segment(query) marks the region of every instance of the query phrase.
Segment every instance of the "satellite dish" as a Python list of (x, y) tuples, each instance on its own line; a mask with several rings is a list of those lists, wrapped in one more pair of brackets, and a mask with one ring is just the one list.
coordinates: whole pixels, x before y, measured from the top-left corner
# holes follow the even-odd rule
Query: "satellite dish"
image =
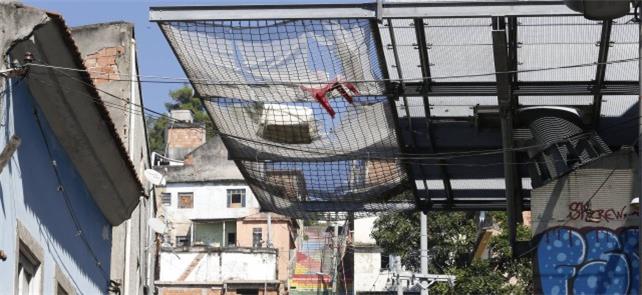
[(148, 223), (149, 227), (155, 232), (159, 234), (165, 234), (167, 231), (167, 226), (164, 221), (161, 220), (157, 218), (149, 218)]
[(159, 172), (155, 170), (151, 169), (147, 169), (144, 171), (144, 175), (147, 180), (154, 185), (158, 186), (159, 185), (164, 185), (165, 183), (165, 179), (163, 175)]

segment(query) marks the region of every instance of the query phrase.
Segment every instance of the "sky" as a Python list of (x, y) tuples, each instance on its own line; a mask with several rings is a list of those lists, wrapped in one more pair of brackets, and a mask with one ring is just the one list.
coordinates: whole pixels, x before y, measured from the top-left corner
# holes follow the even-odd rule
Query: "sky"
[[(155, 1), (147, 0), (23, 0), (23, 3), (38, 8), (61, 14), (70, 27), (104, 22), (121, 21), (126, 21), (134, 24), (140, 75), (147, 75), (177, 77), (185, 77), (185, 74), (157, 25), (149, 21), (149, 6), (197, 5), (238, 4), (251, 4), (240, 1), (210, 1), (200, 0), (178, 1), (161, 0)], [(169, 91), (181, 87), (180, 84), (143, 83), (143, 97), (145, 106), (159, 112), (165, 112), (164, 103), (170, 100)], [(263, 1), (252, 1), (252, 4), (286, 3), (319, 3), (357, 2), (353, 1), (326, 0), (322, 1), (300, 0), (267, 0)]]

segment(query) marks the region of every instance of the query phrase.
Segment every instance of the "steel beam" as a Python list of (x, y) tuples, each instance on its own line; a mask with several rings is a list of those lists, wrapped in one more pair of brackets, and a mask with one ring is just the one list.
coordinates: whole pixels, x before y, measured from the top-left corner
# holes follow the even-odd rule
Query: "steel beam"
[[(375, 20), (371, 20), (371, 27), (373, 31), (373, 35), (380, 68), (382, 72), (382, 75), (386, 82), (385, 83), (386, 93), (393, 93), (392, 87), (392, 83), (390, 83), (388, 69), (385, 58), (384, 49), (381, 39), (378, 22)], [(393, 119), (393, 123), (395, 128), (399, 148), (403, 152), (408, 152), (408, 145), (405, 141), (404, 134), (400, 127), (396, 101), (394, 95), (389, 95), (388, 98)], [(412, 188), (415, 199), (416, 206), (418, 207), (422, 204), (416, 184), (414, 180), (416, 178), (412, 168), (407, 161), (402, 160), (402, 166), (410, 179), (411, 188)], [(399, 63), (395, 66), (399, 67)]]
[[(401, 95), (416, 96), (497, 96), (497, 83), (493, 82), (440, 82), (432, 81), (430, 89), (424, 90), (422, 83), (416, 82), (406, 82), (404, 91), (396, 94)], [(594, 89), (595, 81), (541, 81), (525, 82), (524, 81), (513, 84), (513, 94), (519, 96), (594, 96)], [(639, 86), (637, 81), (606, 81), (602, 83), (601, 95), (638, 95)]]
[(517, 215), (516, 208), (517, 199), (516, 182), (516, 172), (512, 163), (515, 163), (515, 153), (511, 150), (513, 146), (513, 97), (508, 65), (509, 61), (505, 17), (492, 17), (492, 29), (493, 51), (497, 85), (497, 95), (500, 112), (500, 120), (501, 126), (504, 169), (505, 187), (505, 193), (507, 209), (508, 223), (508, 236), (513, 256), (517, 254), (515, 250), (516, 238)]
[[(549, 1), (533, 0), (529, 1), (509, 0), (452, 1), (436, 0), (437, 1), (407, 2), (385, 2), (378, 11), (376, 2), (363, 3), (298, 4), (228, 5), (196, 6), (164, 6), (150, 7), (150, 20), (159, 22), (170, 21), (230, 20), (303, 19), (380, 18), (413, 18), (436, 17), (487, 17), (495, 15), (519, 16), (580, 15), (565, 6), (562, 1)], [(380, 15), (376, 14), (380, 10)]]
[(608, 52), (610, 45), (610, 37), (612, 29), (612, 19), (607, 21), (603, 21), (601, 30), (601, 34), (599, 46), (600, 46), (598, 57), (598, 64), (596, 70), (595, 82), (593, 90), (594, 94), (593, 110), (592, 115), (592, 125), (595, 130), (598, 126), (601, 114), (602, 94), (602, 90), (604, 85), (605, 75), (608, 57)]
[[(430, 79), (431, 75), (430, 66), (430, 59), (428, 53), (428, 48), (426, 39), (425, 24), (423, 18), (415, 18), (413, 21), (414, 25), (421, 71), (423, 80), (421, 82), (421, 91), (425, 93), (430, 91), (432, 80)], [(430, 104), (428, 95), (422, 94), (425, 117), (425, 134), (429, 147), (428, 152), (433, 154), (437, 152), (431, 131), (431, 119)], [(441, 165), (438, 168), (443, 184), (446, 189), (446, 195), (450, 203), (452, 203), (453, 197), (453, 192), (451, 188), (450, 178), (445, 165)], [(425, 167), (421, 165), (422, 174), (423, 174)], [(445, 164), (445, 159), (439, 162)], [(426, 182), (423, 184), (427, 186)], [(431, 195), (427, 194), (429, 198)]]

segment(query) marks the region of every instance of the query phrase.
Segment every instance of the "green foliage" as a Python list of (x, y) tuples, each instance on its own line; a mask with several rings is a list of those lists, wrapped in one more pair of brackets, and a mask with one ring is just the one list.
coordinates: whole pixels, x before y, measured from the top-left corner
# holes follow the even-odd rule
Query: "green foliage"
[[(430, 260), (429, 267), (429, 273), (454, 274), (457, 278), (454, 288), (444, 283), (439, 283), (432, 286), (430, 290), (431, 294), (527, 294), (532, 293), (532, 268), (530, 258), (512, 259), (507, 235), (506, 213), (493, 213), (488, 217), (493, 218), (500, 233), (492, 238), (490, 244), (490, 258), (486, 260), (473, 260), (472, 255), (478, 234), (478, 228), (471, 213), (459, 212), (434, 212), (428, 214), (428, 240)], [(376, 220), (372, 236), (383, 249), (384, 255), (393, 254), (400, 255), (406, 268), (415, 271), (419, 271), (420, 260), (419, 245), (420, 234), (419, 213), (396, 213), (381, 216)], [(530, 239), (529, 229), (521, 226), (518, 229), (518, 239)]]
[[(212, 123), (204, 107), (199, 98), (195, 97), (192, 88), (186, 85), (182, 87), (171, 91), (168, 93), (172, 100), (164, 105), (167, 110), (168, 111), (180, 109), (193, 111), (194, 117), (194, 122), (198, 124), (204, 124), (206, 129), (208, 138), (216, 134)], [(165, 147), (165, 131), (169, 124), (169, 120), (166, 117), (154, 118), (148, 116), (147, 119), (150, 150), (160, 153), (164, 153)]]
[(165, 138), (165, 131), (168, 124), (168, 119), (165, 117), (154, 118), (149, 116), (148, 115), (146, 119), (148, 138), (150, 152), (164, 153), (165, 143), (164, 136)]

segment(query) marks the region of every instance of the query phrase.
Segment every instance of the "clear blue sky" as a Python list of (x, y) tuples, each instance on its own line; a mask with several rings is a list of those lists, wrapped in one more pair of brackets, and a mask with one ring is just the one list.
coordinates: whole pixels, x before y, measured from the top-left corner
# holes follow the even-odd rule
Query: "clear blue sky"
[[(149, 6), (178, 5), (210, 5), (235, 3), (240, 4), (248, 1), (208, 1), (202, 0), (174, 1), (162, 0), (156, 1), (144, 0), (36, 0), (22, 0), (25, 4), (61, 14), (69, 26), (77, 26), (103, 22), (120, 21), (127, 21), (135, 24), (135, 36), (137, 40), (139, 69), (141, 75), (153, 75), (177, 77), (186, 77), (170, 49), (168, 44), (156, 24), (148, 21)], [(164, 103), (169, 100), (168, 91), (180, 87), (180, 84), (173, 84), (143, 83), (143, 96), (145, 106), (164, 113)], [(252, 3), (308, 3), (367, 2), (365, 1), (309, 0), (268, 0), (266, 1), (252, 1)]]

